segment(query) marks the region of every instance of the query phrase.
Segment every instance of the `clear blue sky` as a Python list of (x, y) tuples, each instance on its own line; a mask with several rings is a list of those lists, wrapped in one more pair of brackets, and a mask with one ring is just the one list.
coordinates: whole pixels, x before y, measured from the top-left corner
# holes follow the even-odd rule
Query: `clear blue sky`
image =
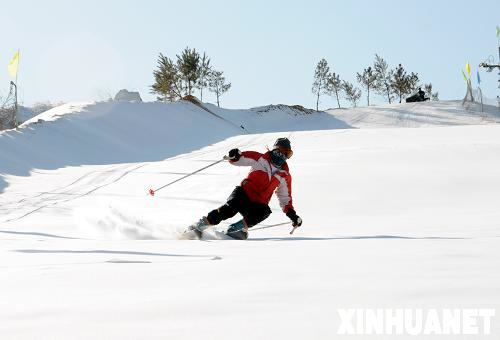
[[(144, 100), (155, 100), (148, 87), (153, 83), (152, 73), (160, 52), (173, 57), (188, 45), (208, 54), (216, 68), (223, 70), (234, 87), (220, 100), (224, 107), (243, 108), (274, 103), (299, 104), (309, 107), (315, 107), (315, 99), (311, 91), (315, 65), (324, 56), (332, 67), (345, 80), (355, 81), (355, 74), (371, 64), (375, 53), (381, 54), (392, 66), (402, 63), (410, 71), (418, 72), (423, 81), (432, 83), (442, 99), (461, 99), (466, 91), (460, 71), (467, 60), (472, 64), (474, 75), (479, 63), (490, 55), (498, 57), (495, 27), (500, 24), (500, 0), (460, 1), (436, 1), (428, 0), (410, 1), (292, 1), (216, 1), (89, 0), (57, 1), (51, 0), (37, 1), (15, 0), (2, 3), (0, 17), (2, 35), (0, 49), (0, 93), (6, 95), (9, 80), (6, 66), (16, 50), (21, 49), (19, 83), (21, 100), (28, 105), (40, 101), (63, 101), (104, 99), (109, 92), (113, 95), (121, 88), (139, 91)], [(483, 92), (492, 99), (498, 94), (496, 73), (482, 73)], [(320, 108), (334, 107), (333, 99), (324, 97)], [(210, 93), (205, 100), (215, 101)]]

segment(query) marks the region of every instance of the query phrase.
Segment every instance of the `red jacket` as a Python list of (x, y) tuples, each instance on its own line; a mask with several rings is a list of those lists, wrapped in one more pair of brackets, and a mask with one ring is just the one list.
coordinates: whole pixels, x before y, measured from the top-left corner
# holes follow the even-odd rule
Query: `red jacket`
[(274, 191), (278, 198), (282, 210), (286, 213), (291, 209), (293, 209), (291, 191), (291, 176), (288, 170), (288, 166), (286, 163), (280, 168), (275, 167), (270, 160), (270, 152), (263, 154), (253, 151), (244, 151), (238, 161), (231, 161), (231, 164), (239, 166), (252, 166), (247, 178), (242, 181), (241, 185), (250, 200), (259, 203), (268, 204)]

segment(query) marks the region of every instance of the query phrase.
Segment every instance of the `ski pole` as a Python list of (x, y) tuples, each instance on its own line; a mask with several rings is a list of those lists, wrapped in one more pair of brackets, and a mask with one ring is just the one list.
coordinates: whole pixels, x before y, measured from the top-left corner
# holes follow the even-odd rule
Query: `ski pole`
[(225, 155), (222, 159), (208, 165), (184, 176), (178, 179), (164, 185), (156, 189), (149, 189), (149, 195), (154, 196), (156, 192), (179, 181), (195, 174), (199, 172), (217, 164), (228, 159), (227, 155), (226, 157)]
[[(249, 228), (248, 231), (253, 231), (262, 229), (271, 228), (284, 225), (287, 225), (291, 222), (285, 222), (281, 223), (265, 226), (254, 228)], [(293, 227), (289, 234), (292, 235), (298, 227)]]
[(284, 222), (282, 223), (281, 223), (265, 226), (254, 228), (250, 228), (247, 230), (252, 231), (263, 229), (270, 228), (271, 228), (275, 227), (289, 224), (291, 222)]

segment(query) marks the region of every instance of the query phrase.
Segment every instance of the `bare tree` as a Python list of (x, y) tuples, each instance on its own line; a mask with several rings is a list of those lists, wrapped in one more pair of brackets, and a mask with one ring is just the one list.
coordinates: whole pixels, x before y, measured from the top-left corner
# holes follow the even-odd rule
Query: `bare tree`
[(208, 86), (208, 79), (210, 72), (210, 60), (206, 55), (204, 52), (202, 59), (201, 57), (201, 61), (199, 69), (200, 74), (199, 75), (197, 87), (200, 89), (200, 100), (203, 101), (203, 89)]
[(212, 70), (209, 75), (208, 80), (209, 91), (214, 93), (216, 94), (217, 102), (218, 107), (220, 107), (220, 102), (219, 104), (220, 96), (221, 96), (231, 88), (231, 83), (227, 83), (222, 71), (220, 71)]
[(339, 75), (334, 72), (328, 75), (327, 88), (328, 94), (332, 96), (335, 95), (339, 109), (341, 107), (339, 99), (340, 95), (343, 90), (342, 82), (340, 79)]
[(329, 71), (329, 67), (327, 62), (323, 57), (318, 63), (316, 67), (314, 77), (314, 81), (312, 87), (312, 92), (317, 95), (316, 112), (319, 108), (319, 101), (320, 95), (328, 93), (327, 88), (327, 84)]
[(362, 87), (366, 88), (367, 92), (367, 106), (371, 105), (370, 104), (370, 90), (374, 85), (376, 80), (376, 76), (371, 67), (367, 67), (369, 68), (364, 69), (362, 73), (357, 73), (357, 80), (361, 85)]
[(424, 84), (424, 90), (428, 95), (430, 97), (432, 101), (437, 101), (439, 100), (438, 96), (438, 92), (433, 92), (432, 93), (433, 89), (432, 83), (427, 83), (429, 84)]
[(0, 130), (11, 129), (17, 127), (18, 122), (17, 121), (17, 105), (15, 92), (16, 90), (14, 87), (16, 86), (11, 80), (9, 93), (5, 99), (3, 100), (0, 99)]
[(374, 72), (376, 79), (374, 89), (377, 93), (383, 96), (387, 96), (388, 101), (390, 104), (393, 97), (392, 96), (391, 82), (392, 76), (392, 70), (389, 70), (387, 62), (381, 57), (376, 54), (375, 57), (374, 68)]
[(12, 106), (1, 106), (0, 109), (0, 130), (11, 129), (16, 127), (16, 112), (14, 107)]
[(354, 85), (347, 81), (342, 81), (342, 88), (344, 92), (345, 96), (346, 99), (351, 103), (353, 107), (356, 107), (358, 102), (361, 97), (361, 91), (360, 89), (355, 87)]

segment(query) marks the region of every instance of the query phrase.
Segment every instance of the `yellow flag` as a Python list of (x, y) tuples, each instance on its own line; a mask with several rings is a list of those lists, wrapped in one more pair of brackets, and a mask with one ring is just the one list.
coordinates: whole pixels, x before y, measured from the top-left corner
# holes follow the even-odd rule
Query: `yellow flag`
[(16, 78), (18, 72), (19, 60), (19, 51), (17, 51), (14, 55), (10, 62), (8, 66), (8, 71), (10, 75), (12, 78)]
[(471, 73), (471, 68), (469, 63), (467, 61), (466, 66), (467, 73), (469, 74), (470, 77)]

